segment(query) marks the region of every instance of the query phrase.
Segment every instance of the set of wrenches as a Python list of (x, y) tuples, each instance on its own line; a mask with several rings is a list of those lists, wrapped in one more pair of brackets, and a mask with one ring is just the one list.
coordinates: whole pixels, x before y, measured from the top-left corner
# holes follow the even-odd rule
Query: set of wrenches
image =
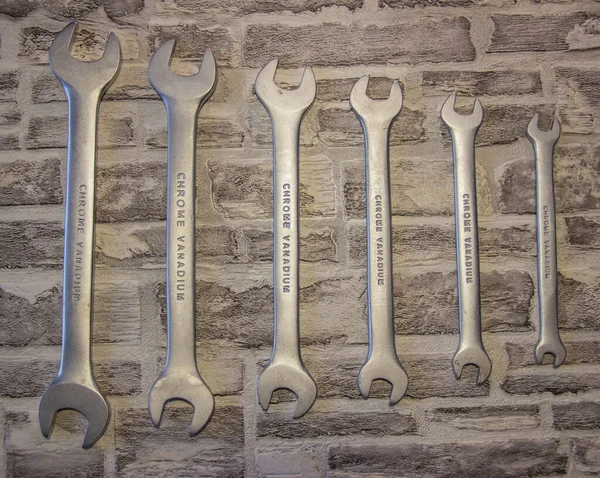
[[(101, 59), (84, 63), (71, 57), (70, 46), (77, 26), (73, 22), (57, 35), (49, 51), (49, 64), (66, 91), (69, 109), (63, 298), (63, 333), (61, 362), (58, 375), (43, 395), (38, 408), (41, 431), (48, 438), (57, 411), (74, 408), (88, 419), (82, 447), (89, 448), (101, 437), (109, 420), (109, 406), (94, 380), (91, 357), (96, 145), (99, 102), (118, 74), (121, 62), (119, 40), (111, 33)], [(207, 48), (198, 72), (192, 76), (180, 76), (170, 69), (175, 41), (168, 41), (155, 52), (148, 67), (149, 80), (165, 104), (168, 122), (167, 229), (167, 354), (164, 369), (150, 390), (148, 401), (150, 419), (159, 427), (166, 402), (183, 399), (195, 408), (189, 434), (196, 435), (207, 425), (214, 411), (214, 397), (198, 370), (196, 360), (195, 222), (196, 218), (196, 131), (199, 112), (216, 87), (216, 59)], [(273, 133), (274, 209), (274, 340), (271, 358), (259, 377), (257, 387), (258, 403), (266, 410), (276, 389), (288, 389), (297, 396), (294, 418), (302, 417), (313, 405), (318, 389), (302, 360), (300, 346), (299, 281), (299, 138), (301, 121), (315, 100), (317, 89), (313, 70), (307, 66), (299, 86), (294, 90), (281, 89), (274, 82), (278, 61), (272, 60), (259, 72), (255, 85), (256, 95), (271, 116)], [(394, 324), (389, 145), (390, 128), (403, 107), (403, 95), (399, 83), (394, 81), (387, 100), (373, 100), (367, 96), (368, 75), (357, 80), (350, 94), (350, 104), (363, 128), (365, 140), (367, 214), (368, 356), (358, 376), (358, 390), (367, 399), (373, 380), (386, 380), (391, 386), (389, 405), (397, 404), (406, 393), (409, 380), (396, 351)], [(441, 119), (452, 133), (460, 338), (453, 365), (457, 379), (468, 364), (478, 367), (478, 384), (488, 380), (493, 365), (483, 346), (481, 325), (475, 160), (475, 137), (483, 119), (483, 107), (478, 99), (470, 116), (455, 112), (456, 94), (452, 94), (441, 108)], [(556, 367), (564, 361), (566, 353), (559, 335), (557, 312), (557, 281), (555, 219), (552, 163), (554, 146), (561, 132), (557, 120), (550, 131), (539, 130), (537, 114), (526, 131), (533, 145), (536, 159), (538, 281), (540, 336), (534, 355), (540, 364), (546, 352), (554, 355)]]

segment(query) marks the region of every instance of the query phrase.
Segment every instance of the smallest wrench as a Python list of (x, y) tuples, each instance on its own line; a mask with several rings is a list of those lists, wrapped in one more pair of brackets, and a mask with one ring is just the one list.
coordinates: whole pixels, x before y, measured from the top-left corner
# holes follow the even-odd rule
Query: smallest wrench
[(539, 311), (540, 322), (538, 343), (535, 349), (535, 357), (538, 364), (542, 363), (543, 357), (547, 352), (555, 356), (554, 367), (558, 367), (565, 361), (566, 351), (559, 334), (558, 317), (556, 236), (556, 227), (553, 170), (553, 157), (554, 147), (560, 136), (560, 125), (558, 120), (554, 119), (552, 127), (549, 131), (541, 130), (538, 125), (539, 116), (537, 113), (528, 124), (527, 134), (535, 152), (536, 188), (537, 260)]
[(483, 345), (481, 327), (479, 258), (476, 188), (475, 136), (483, 120), (483, 108), (479, 100), (475, 101), (473, 112), (469, 115), (458, 114), (455, 110), (456, 93), (452, 93), (442, 107), (441, 118), (450, 131), (452, 138), (454, 169), (454, 192), (457, 260), (460, 342), (453, 360), (454, 371), (457, 378), (461, 376), (463, 367), (469, 363), (479, 368), (477, 383), (481, 384), (490, 376), (492, 365)]

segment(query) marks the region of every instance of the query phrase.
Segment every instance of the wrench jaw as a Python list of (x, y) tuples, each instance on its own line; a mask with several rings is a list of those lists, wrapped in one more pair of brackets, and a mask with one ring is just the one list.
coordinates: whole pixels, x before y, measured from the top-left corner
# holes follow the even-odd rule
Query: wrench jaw
[(148, 400), (150, 417), (154, 425), (158, 427), (160, 424), (163, 410), (167, 402), (179, 399), (187, 402), (194, 408), (194, 412), (189, 432), (190, 436), (194, 436), (201, 432), (211, 419), (214, 409), (214, 398), (209, 388), (201, 378), (198, 373), (191, 373), (184, 371), (180, 371), (167, 374), (163, 374), (155, 383), (150, 391)]
[(397, 117), (401, 110), (403, 105), (403, 99), (402, 90), (397, 80), (393, 82), (388, 99), (382, 100), (374, 100), (367, 96), (367, 89), (370, 77), (369, 75), (364, 75), (356, 82), (351, 91), (350, 96), (350, 104), (362, 123), (364, 123), (366, 118), (372, 121), (377, 121), (385, 124), (389, 124)]
[(537, 344), (535, 351), (535, 356), (537, 364), (542, 364), (543, 359), (546, 354), (550, 354), (554, 356), (554, 368), (559, 367), (564, 361), (566, 357), (566, 350), (559, 336), (553, 340), (547, 342), (542, 339)]
[(286, 389), (294, 393), (297, 397), (297, 402), (293, 418), (299, 418), (308, 412), (316, 400), (317, 392), (317, 388), (314, 381), (302, 364), (298, 365), (292, 365), (287, 363), (277, 362), (270, 362), (260, 375), (257, 388), (258, 394), (258, 400), (262, 409), (266, 411), (269, 406), (273, 392), (278, 389)]
[(457, 113), (455, 109), (456, 97), (456, 92), (453, 92), (444, 103), (441, 110), (441, 118), (445, 125), (449, 128), (451, 133), (455, 130), (464, 131), (471, 131), (476, 132), (482, 123), (484, 114), (482, 105), (479, 99), (475, 100), (472, 113), (467, 115)]
[(371, 356), (363, 366), (358, 376), (358, 384), (359, 390), (363, 398), (368, 399), (370, 390), (373, 381), (378, 380), (384, 380), (389, 383), (392, 387), (391, 393), (389, 399), (389, 406), (395, 406), (404, 396), (408, 387), (408, 376), (400, 363), (395, 356), (384, 360), (379, 360)]
[(148, 77), (151, 84), (165, 102), (167, 99), (180, 100), (194, 100), (201, 104), (209, 98), (216, 85), (216, 61), (211, 49), (206, 49), (198, 72), (190, 76), (183, 76), (174, 72), (171, 67), (175, 44), (175, 40), (169, 40), (160, 47), (153, 55), (148, 68)]
[(299, 114), (301, 118), (315, 100), (316, 94), (316, 80), (312, 68), (306, 66), (299, 86), (293, 90), (285, 90), (278, 87), (274, 82), (278, 61), (279, 60), (275, 59), (266, 64), (259, 73), (255, 83), (255, 91), (258, 98), (271, 116), (279, 110), (284, 111), (286, 115)]
[(465, 347), (460, 347), (453, 359), (453, 366), (455, 375), (458, 380), (462, 374), (463, 367), (467, 365), (475, 365), (478, 369), (477, 385), (481, 385), (488, 379), (491, 372), (492, 366), (491, 360), (485, 351), (482, 346), (469, 346)]
[(84, 86), (86, 90), (97, 89), (100, 94), (106, 90), (116, 78), (121, 66), (121, 59), (120, 42), (114, 33), (110, 33), (105, 46), (103, 56), (95, 61), (81, 61), (72, 57), (70, 53), (72, 44), (77, 27), (77, 22), (72, 22), (56, 36), (49, 49), (49, 64), (55, 74), (69, 94), (71, 87)]
[(560, 122), (554, 118), (553, 120), (551, 129), (546, 131), (539, 128), (539, 114), (536, 113), (528, 125), (527, 130), (527, 135), (531, 142), (535, 145), (543, 143), (554, 144), (558, 141), (561, 133)]
[(108, 424), (109, 416), (109, 407), (105, 399), (98, 389), (77, 383), (55, 381), (46, 391), (40, 400), (39, 409), (39, 420), (42, 433), (46, 438), (50, 437), (57, 412), (66, 409), (76, 410), (85, 416), (88, 422), (82, 446), (85, 450), (90, 448), (103, 434)]

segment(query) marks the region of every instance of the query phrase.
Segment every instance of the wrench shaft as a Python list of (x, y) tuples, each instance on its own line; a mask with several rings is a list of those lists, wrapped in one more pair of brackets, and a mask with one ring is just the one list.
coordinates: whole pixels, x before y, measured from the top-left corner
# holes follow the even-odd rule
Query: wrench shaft
[(274, 137), (274, 245), (275, 267), (274, 271), (275, 333), (273, 359), (278, 360), (284, 354), (286, 359), (300, 360), (299, 309), (299, 155), (298, 150), (300, 117), (295, 124), (278, 119), (273, 119)]
[(378, 125), (372, 128), (365, 124), (367, 196), (367, 233), (368, 255), (368, 308), (370, 345), (369, 356), (374, 349), (383, 352), (389, 352), (395, 356), (395, 337), (393, 304), (394, 298), (392, 276), (392, 262), (391, 211), (389, 181), (389, 172), (388, 129), (383, 129)]
[(197, 119), (199, 104), (188, 101), (171, 100), (166, 101), (168, 121), (168, 135), (167, 238), (167, 322), (168, 332), (167, 369), (182, 368), (196, 370), (195, 345), (195, 313), (196, 301), (195, 262), (196, 174), (195, 155)]
[(461, 337), (461, 341), (471, 344), (482, 344), (481, 333), (479, 263), (476, 185), (476, 176), (474, 150), (474, 143), (475, 133), (460, 131), (453, 135), (455, 216), (459, 307), (459, 322)]
[(63, 332), (61, 365), (59, 376), (77, 376), (82, 383), (91, 384), (93, 380), (91, 369), (91, 319), (93, 296), (94, 217), (95, 199), (95, 159), (99, 96), (98, 92), (83, 94), (67, 86), (69, 105), (69, 122), (67, 168), (67, 187), (66, 194), (63, 305)]
[(536, 166), (537, 253), (538, 259), (538, 279), (539, 311), (541, 319), (540, 330), (540, 336), (558, 336), (557, 291), (556, 227), (553, 176), (553, 145), (544, 144), (536, 147), (537, 151)]

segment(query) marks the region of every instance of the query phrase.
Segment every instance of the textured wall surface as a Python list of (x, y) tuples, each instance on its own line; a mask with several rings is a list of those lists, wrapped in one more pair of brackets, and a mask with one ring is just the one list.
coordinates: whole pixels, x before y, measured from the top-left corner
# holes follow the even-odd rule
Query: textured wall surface
[[(590, 0), (257, 0), (1, 0), (0, 13), (0, 419), (2, 477), (98, 476), (115, 477), (166, 476), (477, 476), (596, 475), (600, 473), (600, 127), (600, 4)], [(98, 57), (108, 31), (115, 31), (122, 43), (123, 68), (100, 108), (93, 365), (100, 385), (113, 409), (107, 432), (90, 451), (80, 449), (85, 420), (75, 412), (60, 413), (51, 440), (43, 439), (37, 421), (37, 400), (56, 374), (59, 360), (67, 113), (66, 96), (47, 64), (47, 50), (55, 34), (73, 18), (82, 20), (73, 55), (86, 60)], [(146, 77), (147, 62), (159, 44), (177, 37), (175, 71), (192, 73), (207, 45), (215, 52), (220, 70), (216, 92), (200, 113), (198, 137), (197, 338), (199, 368), (217, 398), (214, 419), (197, 438), (186, 435), (192, 409), (184, 404), (169, 404), (160, 430), (150, 424), (146, 406), (147, 394), (162, 366), (166, 347), (165, 312), (166, 112)], [(301, 420), (292, 420), (293, 395), (278, 391), (267, 414), (257, 406), (255, 383), (270, 354), (272, 341), (272, 163), (270, 122), (252, 90), (258, 68), (274, 57), (280, 57), (279, 83), (297, 85), (303, 65), (313, 65), (318, 82), (318, 99), (303, 122), (301, 140), (301, 330), (304, 359), (320, 390), (315, 407)], [(354, 80), (365, 73), (371, 73), (370, 94), (385, 98), (395, 77), (404, 85), (405, 105), (391, 133), (392, 189), (397, 350), (411, 380), (406, 397), (392, 409), (387, 406), (388, 385), (377, 382), (368, 401), (360, 399), (355, 378), (367, 354), (364, 159), (362, 130), (347, 101)], [(487, 114), (477, 139), (477, 158), (484, 340), (494, 364), (490, 382), (477, 387), (475, 369), (468, 367), (460, 381), (453, 377), (450, 361), (458, 343), (451, 156), (448, 132), (439, 121), (440, 106), (451, 90), (460, 92), (460, 107), (480, 96)], [(545, 124), (556, 110), (564, 128), (555, 156), (560, 285), (560, 322), (568, 355), (563, 367), (535, 366), (532, 353), (538, 330), (535, 242), (533, 153), (524, 131), (535, 111), (543, 111)]]

